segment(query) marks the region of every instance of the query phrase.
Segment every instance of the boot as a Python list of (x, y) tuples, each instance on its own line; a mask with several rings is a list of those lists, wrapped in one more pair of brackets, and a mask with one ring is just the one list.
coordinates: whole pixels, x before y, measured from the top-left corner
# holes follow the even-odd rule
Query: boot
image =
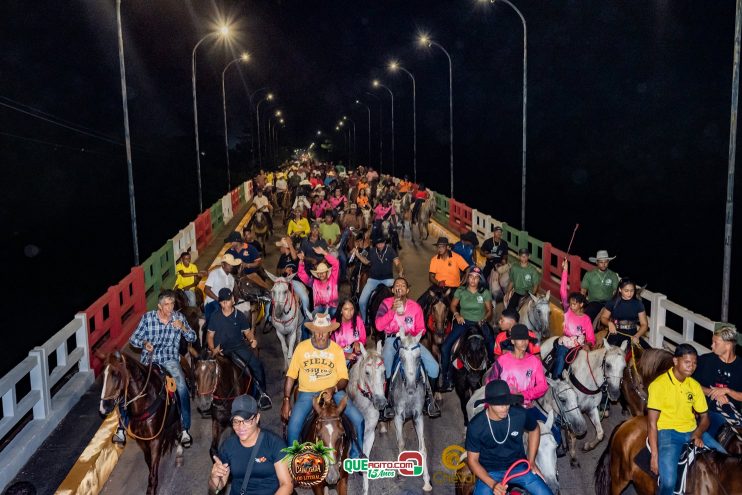
[(426, 395), (425, 399), (424, 412), (432, 419), (437, 418), (441, 416), (441, 412), (440, 408), (435, 399), (434, 395), (436, 386), (435, 381), (427, 377)]
[(388, 421), (393, 419), (395, 415), (394, 406), (393, 408), (391, 392), (390, 391), (391, 387), (387, 386), (386, 389), (385, 394), (387, 401), (382, 413), (380, 419), (384, 421)]
[(450, 370), (446, 373), (444, 373), (442, 384), (441, 389), (440, 387), (440, 392), (445, 393), (451, 392), (454, 388), (450, 376)]

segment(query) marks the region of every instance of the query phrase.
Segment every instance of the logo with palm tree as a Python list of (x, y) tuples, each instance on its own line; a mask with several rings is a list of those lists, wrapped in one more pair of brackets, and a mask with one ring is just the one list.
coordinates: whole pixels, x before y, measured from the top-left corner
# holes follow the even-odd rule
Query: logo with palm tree
[(325, 480), (330, 464), (334, 463), (334, 449), (325, 445), (321, 439), (315, 443), (310, 442), (300, 443), (295, 440), (293, 444), (281, 450), (285, 455), (282, 461), (288, 465), (290, 472), (295, 483), (301, 487), (308, 488), (318, 484)]

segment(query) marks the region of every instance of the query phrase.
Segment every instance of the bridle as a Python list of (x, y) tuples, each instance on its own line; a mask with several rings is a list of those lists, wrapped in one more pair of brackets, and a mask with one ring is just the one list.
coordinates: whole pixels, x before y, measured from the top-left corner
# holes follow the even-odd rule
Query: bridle
[[(286, 296), (284, 300), (280, 302), (280, 307), (284, 309), (282, 315), (274, 314), (279, 304), (273, 304), (273, 313), (272, 317), (275, 322), (284, 325), (288, 325), (296, 319), (299, 313), (298, 309), (298, 305), (294, 296), (293, 287), (288, 281), (278, 279), (274, 283), (274, 287), (281, 285), (285, 285), (287, 289), (285, 292)], [(281, 316), (286, 318), (281, 320)]]
[[(563, 424), (568, 431), (574, 433), (574, 429), (571, 423), (568, 418), (567, 413), (577, 410), (579, 411), (579, 405), (576, 400), (576, 406), (565, 410), (563, 406), (561, 401), (560, 396), (568, 390), (565, 389), (557, 393), (555, 387), (549, 387), (552, 398), (558, 410), (558, 417), (559, 421)], [(546, 411), (541, 403), (537, 401), (537, 403), (542, 410)]]
[[(467, 357), (463, 353), (459, 352), (459, 357), (463, 363), (468, 372), (474, 372), (485, 371), (487, 367), (487, 355), (485, 349), (482, 360), (479, 366), (477, 367), (472, 366), (468, 361)], [(483, 342), (485, 338), (479, 334), (475, 333), (471, 334), (467, 337), (467, 340), (473, 339), (477, 339)]]
[[(367, 381), (363, 380), (359, 380), (359, 382), (356, 386), (361, 395), (370, 401), (373, 401), (373, 393), (371, 389), (370, 385)], [(378, 362), (376, 365), (377, 368), (384, 365), (383, 359), (378, 358)], [(364, 364), (364, 368), (369, 368), (373, 369), (373, 363), (369, 362)], [(363, 381), (364, 387), (361, 387), (361, 381)], [(386, 380), (383, 385), (386, 389)]]
[(600, 384), (594, 375), (590, 362), (590, 353), (586, 350), (585, 350), (588, 369), (591, 377), (597, 388), (594, 390), (589, 389), (578, 380), (573, 371), (573, 366), (570, 366), (569, 371), (569, 378), (572, 384), (581, 392), (587, 395), (594, 395), (602, 391), (607, 387), (608, 380), (612, 378), (622, 381), (623, 377), (618, 375), (608, 375), (606, 371), (606, 364), (607, 356), (610, 351), (609, 349), (605, 349), (601, 363), (600, 368), (604, 377), (603, 378)]
[[(149, 383), (153, 364), (153, 359), (151, 359), (148, 368), (147, 376), (144, 384), (141, 390), (134, 398), (127, 400), (128, 391), (130, 379), (130, 374), (126, 366), (126, 358), (124, 354), (120, 354), (123, 364), (124, 372), (122, 373), (125, 377), (123, 388), (124, 395), (122, 407), (126, 408), (132, 403), (146, 395), (146, 391)], [(117, 394), (106, 397), (102, 397), (101, 401), (113, 400), (116, 405), (121, 399), (120, 392), (115, 393)], [(120, 371), (118, 366), (115, 368)]]
[[(535, 331), (537, 328), (543, 336), (543, 329), (549, 329), (549, 321), (544, 321), (541, 315), (541, 311), (537, 307), (545, 305), (549, 308), (549, 301), (544, 298), (533, 302), (533, 305), (529, 309), (527, 313), (527, 317)], [(536, 316), (531, 316), (535, 313)]]

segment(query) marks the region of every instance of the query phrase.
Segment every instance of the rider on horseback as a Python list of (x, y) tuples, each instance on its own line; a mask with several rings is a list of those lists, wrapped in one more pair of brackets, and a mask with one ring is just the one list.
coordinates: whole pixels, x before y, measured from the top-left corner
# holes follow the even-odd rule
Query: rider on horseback
[(361, 354), (361, 347), (365, 346), (367, 337), (365, 326), (359, 314), (358, 309), (352, 300), (348, 297), (337, 307), (341, 310), (336, 313), (332, 320), (340, 323), (340, 327), (332, 333), (331, 338), (334, 341), (342, 348), (346, 359), (346, 365), (351, 366)]
[[(487, 323), (492, 316), (493, 307), (491, 293), (486, 287), (486, 283), (479, 267), (473, 265), (466, 278), (465, 284), (457, 289), (451, 301), (450, 307), (454, 317), (454, 323), (450, 332), (443, 342), (441, 353), (441, 361), (443, 376), (442, 392), (447, 392), (452, 390), (450, 371), (452, 349), (455, 344), (464, 334), (468, 326), (477, 325), (481, 326), (489, 361), (492, 362), (493, 358), (494, 341), (491, 330)], [(460, 312), (457, 310), (460, 305)]]
[(191, 262), (191, 253), (187, 251), (182, 253), (176, 265), (176, 281), (174, 287), (183, 291), (187, 299), (189, 306), (193, 307), (197, 306), (195, 290), (197, 289), (200, 279), (206, 276), (206, 271), (199, 271), (196, 265)]
[[(277, 273), (282, 277), (288, 277), (298, 273), (298, 255), (290, 239), (286, 237), (275, 243), (280, 249), (281, 254), (277, 263)], [(306, 286), (295, 276), (291, 281), (291, 285), (295, 294), (300, 298), (305, 317), (309, 318), (310, 314), (309, 295)], [(270, 314), (270, 305), (266, 310), (266, 314)]]
[(220, 268), (215, 269), (210, 272), (204, 287), (205, 296), (204, 317), (207, 324), (211, 315), (219, 309), (218, 298), (218, 292), (223, 288), (233, 289), (235, 282), (232, 272), (235, 267), (241, 265), (241, 261), (228, 252), (222, 257)]
[(454, 290), (458, 288), (461, 282), (461, 272), (469, 268), (469, 264), (458, 254), (451, 252), (449, 240), (445, 237), (439, 237), (435, 244), (437, 250), (437, 254), (431, 258), (429, 269), (429, 279), (432, 285), (429, 290), (425, 291), (418, 301), (423, 307), (427, 307), (431, 299), (430, 291), (435, 291), (447, 288)]
[[(141, 355), (141, 363), (157, 364), (176, 381), (182, 430), (179, 440), (182, 446), (186, 448), (190, 447), (192, 439), (188, 431), (191, 425), (191, 419), (189, 391), (180, 365), (179, 346), (181, 336), (188, 342), (195, 342), (197, 338), (195, 331), (189, 326), (184, 316), (179, 311), (174, 311), (175, 295), (172, 290), (165, 290), (160, 293), (156, 310), (149, 311), (143, 315), (137, 327), (129, 339), (129, 344), (134, 348), (143, 349)], [(112, 439), (114, 443), (125, 444), (128, 421), (123, 403), (119, 403), (120, 420), (118, 428)]]
[[(520, 318), (518, 313), (514, 310), (504, 309), (499, 319), (498, 324), (499, 332), (495, 338), (494, 355), (499, 356), (506, 352), (513, 352), (513, 346), (510, 337), (511, 329), (518, 323)], [(540, 347), (537, 343), (537, 337), (534, 331), (529, 330), (530, 342), (528, 352), (535, 355), (540, 355)]]
[(615, 297), (605, 305), (600, 315), (601, 323), (608, 327), (609, 333), (607, 340), (611, 345), (620, 345), (625, 341), (630, 341), (634, 345), (640, 345), (645, 349), (652, 348), (647, 341), (641, 338), (648, 332), (649, 328), (646, 311), (642, 302), (636, 295), (636, 284), (628, 278), (622, 278), (618, 284), (618, 291)]
[[(392, 292), (396, 295), (383, 300), (379, 307), (375, 320), (375, 325), (378, 330), (387, 333), (382, 354), (385, 363), (394, 363), (386, 368), (386, 378), (390, 379), (398, 366), (397, 352), (398, 348), (398, 334), (400, 327), (404, 326), (404, 334), (410, 336), (424, 336), (426, 329), (423, 310), (417, 302), (408, 298), (410, 288), (406, 279), (399, 277), (394, 281)], [(439, 417), (441, 413), (434, 397), (435, 382), (439, 374), (439, 364), (426, 347), (421, 346), (421, 358), (423, 367), (427, 376), (426, 387), (425, 410), (431, 418)], [(393, 406), (389, 402), (383, 413), (384, 419), (392, 419), (394, 415)], [(388, 400), (391, 396), (388, 392)]]
[(208, 323), (207, 343), (212, 356), (225, 355), (233, 361), (246, 375), (248, 371), (255, 377), (259, 408), (264, 411), (272, 406), (270, 398), (265, 392), (266, 388), (264, 366), (251, 349), (257, 349), (257, 343), (250, 322), (243, 312), (235, 310), (232, 290), (223, 287), (218, 294), (218, 299), (221, 309), (213, 314)]
[(287, 231), (287, 235), (292, 238), (298, 237), (299, 238), (304, 238), (308, 236), (310, 232), (310, 226), (308, 221), (302, 214), (302, 209), (298, 207), (293, 210), (293, 217), (289, 221)]
[[(313, 399), (324, 391), (332, 392), (335, 403), (339, 404), (346, 396), (345, 389), (348, 383), (348, 373), (342, 349), (339, 345), (329, 339), (329, 334), (341, 325), (337, 322), (331, 322), (328, 314), (318, 314), (313, 322), (305, 324), (311, 332), (311, 338), (300, 342), (296, 348), (286, 373), (281, 414), (283, 421), (287, 422), (287, 441), (289, 445), (298, 440), (303, 426), (313, 406)], [(364, 418), (348, 398), (344, 414), (352, 424), (356, 434), (356, 441), (351, 443), (350, 457), (358, 458), (363, 455), (359, 446), (363, 444)], [(298, 379), (298, 394), (292, 410), (290, 399), (294, 386)]]
[(510, 298), (507, 309), (518, 310), (521, 299), (530, 293), (535, 294), (537, 293), (541, 276), (537, 269), (529, 263), (530, 251), (527, 247), (519, 249), (519, 263), (512, 266), (510, 270), (510, 282), (506, 293), (510, 293)]
[[(253, 199), (253, 205), (257, 211), (264, 212), (270, 234), (272, 236), (273, 228), (273, 223), (272, 218), (273, 206), (267, 196), (265, 196), (263, 188), (258, 188), (255, 196)], [(248, 224), (255, 218), (253, 216)]]
[(502, 234), (503, 230), (501, 226), (498, 225), (493, 228), (492, 237), (485, 240), (480, 248), (480, 253), (487, 258), (484, 268), (484, 274), (485, 280), (489, 280), (490, 272), (498, 266), (508, 261), (508, 245), (506, 241), (502, 240)]
[(367, 316), (367, 312), (369, 300), (373, 292), (379, 285), (383, 284), (390, 287), (394, 283), (393, 270), (396, 265), (400, 277), (404, 277), (404, 271), (399, 256), (392, 246), (388, 246), (387, 241), (383, 236), (377, 235), (373, 240), (374, 249), (369, 250), (368, 257), (363, 256), (357, 248), (353, 252), (364, 265), (369, 265), (369, 277), (363, 289), (359, 299), (359, 304), (362, 318), (364, 322), (368, 321)]
[(479, 242), (477, 236), (473, 232), (469, 231), (462, 234), (459, 241), (454, 244), (452, 252), (458, 254), (470, 265), (475, 265), (475, 249)]
[(594, 321), (604, 306), (613, 298), (618, 286), (619, 278), (617, 274), (608, 268), (609, 262), (616, 258), (608, 256), (608, 251), (604, 250), (599, 250), (595, 257), (590, 257), (589, 260), (597, 265), (597, 269), (586, 272), (581, 281), (581, 291), (583, 295), (587, 296), (588, 303), (585, 308), (585, 313)]

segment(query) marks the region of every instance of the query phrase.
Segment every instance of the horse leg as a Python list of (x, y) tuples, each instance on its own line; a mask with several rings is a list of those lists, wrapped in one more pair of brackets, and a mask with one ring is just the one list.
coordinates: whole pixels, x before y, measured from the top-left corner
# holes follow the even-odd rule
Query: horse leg
[(587, 452), (593, 449), (603, 440), (604, 436), (604, 431), (601, 424), (600, 412), (597, 406), (591, 409), (588, 413), (589, 418), (595, 428), (596, 432), (596, 437), (594, 442), (586, 442), (584, 446), (583, 445), (583, 450)]
[(378, 423), (379, 414), (371, 402), (365, 419), (363, 452), (369, 459), (375, 438), (375, 430)]
[(423, 480), (424, 482), (423, 491), (432, 491), (432, 486), (430, 483), (430, 475), (428, 471), (427, 453), (423, 434), (424, 434), (423, 414), (419, 414), (414, 419), (414, 424), (418, 439), (418, 449), (422, 456), (423, 464)]
[[(278, 337), (281, 346), (284, 359), (284, 365), (283, 372), (285, 372), (288, 368), (291, 357), (290, 353), (289, 346), (286, 341), (286, 336), (281, 333), (277, 331), (276, 333)], [(290, 343), (293, 339), (293, 334), (289, 337)]]
[(337, 495), (347, 495), (347, 477), (341, 477), (336, 486), (336, 491)]
[(148, 483), (147, 495), (154, 495), (157, 493), (158, 483), (158, 474), (160, 458), (160, 450), (161, 440), (157, 438), (149, 442), (148, 442), (150, 462), (148, 464), (150, 469)]
[(568, 441), (568, 445), (570, 461), (570, 467), (575, 468), (580, 468), (581, 466), (577, 459), (576, 452), (576, 448), (577, 438), (572, 432), (568, 431), (566, 433)]
[(217, 418), (216, 409), (212, 407), (212, 440), (209, 452), (210, 458), (218, 454), (218, 442), (221, 432), (220, 424)]
[(402, 452), (404, 449), (403, 428), (404, 422), (403, 415), (403, 411), (397, 410), (394, 419), (398, 452)]

